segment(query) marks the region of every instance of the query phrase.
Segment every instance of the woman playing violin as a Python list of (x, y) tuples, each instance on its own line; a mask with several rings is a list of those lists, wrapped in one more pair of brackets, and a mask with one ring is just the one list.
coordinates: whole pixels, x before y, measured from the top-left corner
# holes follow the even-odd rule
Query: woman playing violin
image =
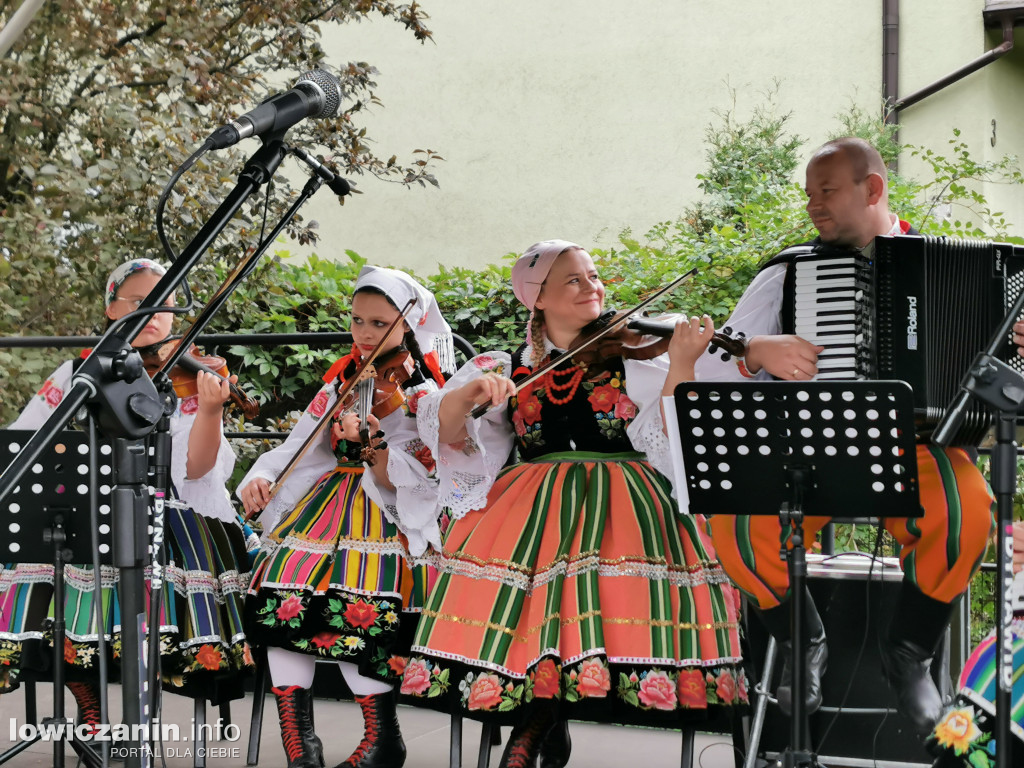
[[(236, 460), (223, 434), (223, 406), (228, 394), (226, 381), (201, 373), (195, 381), (195, 395), (180, 399), (170, 420), (172, 493), (187, 507), (165, 509), (165, 580), (160, 630), (161, 663), (165, 690), (222, 701), (243, 696), (239, 670), (253, 666), (243, 629), (243, 587), (238, 574), (245, 571), (245, 547), (241, 527), (225, 486)], [(41, 644), (42, 623), (52, 611), (52, 566), (22, 564), (6, 570), (0, 565), (0, 670), (10, 670), (11, 681), (0, 680), (0, 692), (17, 679), (22, 666), (32, 666), (35, 658), (49, 658), (34, 652)], [(79, 706), (79, 721), (94, 727), (99, 724), (97, 629), (91, 613), (93, 582), (91, 566), (67, 565), (66, 570), (67, 640), (64, 651), (69, 684)], [(158, 262), (136, 258), (115, 268), (105, 283), (105, 315), (111, 322), (135, 310), (166, 271)], [(43, 423), (62, 398), (74, 372), (77, 361), (68, 361), (53, 372), (10, 429), (35, 429)], [(173, 313), (154, 313), (131, 345), (139, 349), (164, 340), (172, 329)], [(113, 567), (103, 567), (106, 632), (111, 649), (119, 636), (114, 632), (117, 572)]]
[[(587, 366), (569, 358), (516, 394), (516, 383), (568, 348), (603, 309), (604, 288), (589, 253), (572, 243), (554, 239), (531, 246), (512, 268), (513, 291), (532, 314), (524, 344), (512, 355), (498, 352), (477, 356), (460, 369), (443, 390), (420, 401), (419, 433), (439, 461), (439, 503), (456, 518), (446, 534), (436, 583), (419, 624), (401, 690), (444, 708), (461, 707), (468, 716), (514, 725), (500, 766), (533, 766), (539, 750), (546, 766), (566, 763), (569, 746), (565, 719), (680, 725), (686, 717), (704, 717), (710, 707), (737, 705), (747, 699), (741, 667), (735, 594), (718, 564), (700, 519), (680, 515), (669, 479), (669, 448), (658, 400), (678, 383), (693, 379), (693, 365), (714, 332), (708, 317), (678, 323), (665, 354), (644, 361), (615, 357)], [(494, 407), (478, 420), (467, 415), (481, 402)], [(520, 463), (504, 466), (512, 448), (518, 449)]]
[[(396, 768), (404, 763), (406, 754), (396, 715), (395, 686), (405, 660), (395, 655), (426, 592), (427, 566), (410, 564), (430, 546), (440, 547), (433, 459), (418, 435), (416, 426), (419, 398), (442, 387), (444, 370), (454, 369), (451, 332), (431, 294), (408, 275), (396, 270), (366, 267), (359, 274), (351, 302), (352, 352), (335, 363), (324, 377), (326, 384), (310, 403), (283, 445), (259, 457), (237, 491), (249, 515), (263, 509), (264, 529), (270, 531), (254, 567), (247, 608), (247, 625), (256, 642), (266, 647), (289, 768), (318, 768), (325, 763), (321, 744), (312, 727), (310, 689), (316, 659), (335, 659), (365, 716), (365, 736), (345, 765), (366, 768)], [(317, 427), (334, 409), (339, 393), (345, 393), (362, 362), (376, 349), (373, 410), (360, 416), (345, 400), (331, 429)], [(414, 297), (417, 302), (401, 322), (399, 311)]]

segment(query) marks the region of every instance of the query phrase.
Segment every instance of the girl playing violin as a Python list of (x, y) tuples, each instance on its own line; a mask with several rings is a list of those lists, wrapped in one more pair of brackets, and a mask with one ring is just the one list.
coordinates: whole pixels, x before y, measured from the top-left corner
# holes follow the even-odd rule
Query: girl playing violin
[[(623, 723), (660, 722), (678, 727), (688, 715), (704, 717), (709, 709), (746, 701), (746, 682), (741, 668), (736, 599), (698, 518), (681, 515), (671, 492), (669, 446), (658, 401), (680, 382), (693, 379), (693, 361), (704, 351), (713, 331), (708, 317), (677, 323), (667, 353), (649, 360), (607, 359), (596, 374), (569, 358), (517, 395), (515, 383), (568, 348), (587, 325), (601, 315), (605, 291), (589, 253), (576, 244), (554, 239), (531, 246), (512, 268), (513, 293), (532, 313), (525, 341), (512, 356), (499, 351), (475, 357), (460, 369), (441, 392), (425, 396), (419, 406), (419, 432), (439, 463), (439, 507), (448, 507), (455, 520), (446, 533), (435, 585), (420, 620), (401, 690), (446, 709), (460, 707), (470, 716), (514, 725), (500, 766), (533, 766), (540, 750), (546, 767), (568, 761), (567, 718)], [(494, 407), (478, 420), (467, 416), (481, 402)], [(512, 447), (518, 448), (520, 463), (504, 467)]]
[[(180, 399), (170, 421), (172, 494), (186, 505), (183, 509), (169, 506), (165, 511), (165, 581), (160, 628), (161, 667), (165, 690), (208, 698), (215, 703), (243, 696), (239, 670), (253, 667), (242, 625), (245, 549), (241, 528), (225, 486), (236, 459), (223, 435), (223, 405), (228, 395), (228, 383), (204, 372), (196, 378), (196, 395)], [(27, 564), (0, 567), (0, 692), (11, 689), (24, 668), (49, 668), (50, 650), (42, 647), (47, 638), (42, 622), (52, 613), (53, 565)], [(94, 586), (92, 566), (66, 565), (66, 639), (64, 650), (68, 684), (78, 703), (79, 721), (94, 727), (99, 725), (97, 627), (91, 610)], [(159, 263), (146, 259), (135, 259), (116, 267), (105, 283), (105, 315), (112, 322), (135, 310), (166, 271)], [(50, 375), (10, 429), (37, 429), (62, 400), (78, 361), (67, 361)], [(102, 569), (105, 633), (111, 649), (120, 641), (116, 631), (117, 569), (104, 565)], [(131, 345), (139, 349), (165, 340), (171, 329), (173, 313), (154, 313)]]
[[(366, 266), (358, 276), (351, 304), (352, 352), (336, 362), (324, 377), (325, 382), (282, 445), (259, 457), (237, 491), (248, 515), (264, 509), (264, 529), (270, 531), (255, 563), (247, 606), (247, 626), (256, 643), (268, 647), (268, 660), (289, 768), (320, 768), (324, 763), (322, 746), (312, 727), (310, 690), (316, 659), (335, 659), (364, 714), (365, 736), (344, 765), (362, 768), (397, 768), (404, 764), (406, 752), (396, 715), (395, 685), (405, 660), (392, 655), (401, 644), (399, 632), (412, 626), (401, 614), (423, 604), (427, 566), (410, 567), (411, 557), (422, 555), (429, 544), (440, 549), (433, 459), (415, 429), (420, 398), (444, 385), (443, 371), (455, 368), (451, 333), (432, 295), (408, 275), (396, 270)], [(381, 372), (401, 359), (401, 404), (388, 396), (363, 425), (347, 405), (329, 431), (323, 429), (304, 453), (306, 439), (335, 404), (339, 391), (378, 344), (375, 368)], [(271, 484), (300, 452), (301, 458), (271, 493)], [(387, 332), (411, 298), (418, 300), (404, 320)]]

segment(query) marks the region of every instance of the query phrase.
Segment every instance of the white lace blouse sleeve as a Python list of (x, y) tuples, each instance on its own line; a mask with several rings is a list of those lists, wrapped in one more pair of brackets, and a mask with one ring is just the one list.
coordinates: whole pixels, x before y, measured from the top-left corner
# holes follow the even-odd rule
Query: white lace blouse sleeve
[(493, 408), (478, 419), (466, 418), (468, 437), (461, 444), (438, 444), (440, 402), (445, 395), (483, 375), (496, 373), (507, 376), (511, 375), (511, 356), (503, 351), (476, 356), (469, 361), (448, 381), (443, 389), (422, 398), (419, 403), (417, 423), (420, 435), (436, 461), (438, 484), (437, 513), (447, 507), (454, 518), (460, 518), (470, 511), (484, 507), (490, 489), (512, 450), (514, 434), (506, 413), (508, 404)]
[[(741, 297), (729, 319), (720, 327), (731, 327), (734, 336), (742, 332), (747, 340), (756, 335), (771, 335), (781, 333), (781, 312), (786, 266), (779, 264), (760, 271)], [(740, 372), (735, 358), (722, 361), (720, 352), (706, 353), (699, 358), (695, 367), (697, 381), (737, 381), (750, 380)], [(771, 380), (771, 375), (762, 369), (754, 376), (754, 380)]]
[(73, 375), (74, 365), (73, 360), (68, 360), (50, 374), (37, 392), (26, 405), (16, 420), (8, 426), (9, 429), (26, 430), (36, 430), (44, 423), (61, 401), (70, 384)]
[(186, 474), (189, 439), (198, 408), (198, 395), (179, 400), (177, 411), (170, 418), (171, 452), (171, 479), (180, 499), (198, 514), (227, 523), (237, 524), (237, 515), (230, 498), (227, 487), (235, 462), (235, 455), (223, 433), (223, 425), (221, 425), (217, 457), (213, 467), (202, 477), (187, 480)]
[(660, 405), (661, 392), (669, 369), (669, 363), (667, 353), (648, 360), (624, 360), (626, 393), (638, 410), (637, 415), (627, 428), (627, 435), (636, 450), (643, 452), (652, 466), (672, 481), (674, 476), (669, 440), (663, 430), (664, 425)]
[(378, 485), (373, 472), (368, 469), (363, 475), (362, 486), (367, 495), (383, 510), (385, 514), (406, 536), (410, 555), (421, 556), (431, 544), (438, 552), (441, 547), (441, 536), (438, 521), (437, 496), (437, 481), (432, 453), (421, 438), (417, 426), (417, 416), (423, 398), (439, 389), (435, 381), (429, 379), (424, 383), (406, 390), (406, 404), (380, 421), (389, 448), (387, 474), (394, 490)]
[[(337, 465), (337, 460), (331, 448), (329, 429), (324, 429), (296, 467), (285, 480), (260, 517), (264, 530), (269, 531), (274, 528), (284, 512), (291, 511), (319, 478)], [(336, 393), (333, 384), (326, 384), (311, 401), (283, 443), (275, 448), (262, 454), (256, 461), (236, 489), (236, 495), (253, 479), (262, 478), (270, 482), (276, 479), (291, 459), (300, 449), (317, 424), (334, 404)]]

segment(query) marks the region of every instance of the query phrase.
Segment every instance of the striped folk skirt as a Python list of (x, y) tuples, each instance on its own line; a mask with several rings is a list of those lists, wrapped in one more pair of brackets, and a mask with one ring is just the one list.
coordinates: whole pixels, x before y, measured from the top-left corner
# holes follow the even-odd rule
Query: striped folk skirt
[(362, 466), (345, 463), (321, 477), (291, 513), (287, 514), (266, 538), (254, 565), (247, 604), (247, 629), (254, 644), (271, 646), (323, 658), (356, 663), (361, 674), (394, 683), (401, 673), (409, 646), (416, 619), (435, 571), (424, 564), (409, 567), (406, 548), (398, 530), (361, 489)]
[[(996, 752), (994, 715), (995, 709), (998, 642), (994, 631), (979, 644), (968, 659), (960, 676), (959, 691), (952, 705), (940, 720), (928, 740), (930, 751), (942, 754), (943, 758), (937, 765), (972, 767), (994, 765)], [(1010, 725), (1016, 762), (1011, 757), (1010, 765), (1019, 765), (1024, 752), (1024, 617), (1018, 614), (1012, 624), (1014, 637), (1013, 680), (1011, 699)]]
[[(160, 617), (161, 672), (166, 690), (219, 703), (244, 696), (239, 670), (251, 670), (254, 665), (243, 629), (243, 599), (248, 578), (238, 572), (246, 564), (245, 543), (239, 526), (204, 517), (188, 509), (165, 509), (165, 564)], [(53, 615), (53, 564), (0, 564), (0, 693), (14, 689), (23, 675), (36, 679), (48, 678), (52, 667), (52, 639), (44, 622)], [(100, 602), (111, 670), (116, 674), (121, 648), (121, 620), (118, 601), (118, 568), (101, 566), (101, 589), (97, 597), (92, 566), (66, 565), (65, 570), (66, 639), (63, 653), (67, 680), (94, 681), (98, 673), (99, 626), (94, 615), (94, 602)], [(151, 589), (148, 567), (146, 571), (146, 607), (148, 617)]]
[(616, 460), (591, 454), (521, 464), (505, 469), (491, 490), (486, 507), (455, 521), (447, 532), (437, 580), (422, 615), (400, 691), (427, 705), (509, 724), (521, 720), (524, 708), (538, 700), (560, 700), (566, 718), (606, 722), (675, 724), (690, 714), (705, 718), (713, 710), (747, 703), (747, 681), (740, 663), (737, 593), (716, 561), (701, 518), (679, 515), (667, 479), (634, 454)]

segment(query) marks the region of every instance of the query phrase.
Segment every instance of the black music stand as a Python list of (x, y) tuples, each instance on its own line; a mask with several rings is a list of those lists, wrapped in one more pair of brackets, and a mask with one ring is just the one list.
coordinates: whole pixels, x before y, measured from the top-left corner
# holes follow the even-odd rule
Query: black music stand
[[(98, 526), (94, 529), (90, 513), (94, 466), (99, 474), (110, 478), (112, 453), (110, 444), (97, 444), (98, 456), (90, 456), (89, 432), (61, 432), (35, 461), (20, 483), (0, 505), (0, 530), (5, 534), (0, 549), (0, 561), (19, 563), (52, 562), (54, 570), (54, 613), (52, 621), (53, 663), (53, 716), (42, 720), (41, 724), (60, 726), (65, 723), (64, 701), (65, 584), (63, 565), (76, 562), (93, 562), (93, 534), (97, 533), (100, 563), (112, 563), (112, 514), (109, 481), (98, 490)], [(34, 430), (0, 430), (0, 455), (13, 457), (34, 434)], [(73, 738), (69, 743), (87, 766), (100, 766), (100, 758), (86, 745)], [(1, 765), (42, 737), (38, 730), (35, 738), (20, 743), (0, 756)], [(64, 730), (54, 744), (54, 765), (59, 768), (64, 765)]]
[[(840, 381), (836, 382), (798, 382), (682, 383), (674, 390), (674, 410), (684, 465), (682, 477), (691, 512), (705, 514), (779, 515), (783, 530), (791, 526), (791, 549), (782, 542), (780, 556), (788, 562), (791, 594), (803, 595), (807, 573), (802, 524), (808, 509), (829, 517), (834, 510), (855, 508), (879, 517), (919, 517), (922, 513), (919, 503), (912, 391), (904, 381)], [(803, 600), (792, 600), (791, 635), (793, 639), (791, 743), (780, 759), (784, 768), (818, 765), (810, 744), (808, 716), (804, 704)]]

